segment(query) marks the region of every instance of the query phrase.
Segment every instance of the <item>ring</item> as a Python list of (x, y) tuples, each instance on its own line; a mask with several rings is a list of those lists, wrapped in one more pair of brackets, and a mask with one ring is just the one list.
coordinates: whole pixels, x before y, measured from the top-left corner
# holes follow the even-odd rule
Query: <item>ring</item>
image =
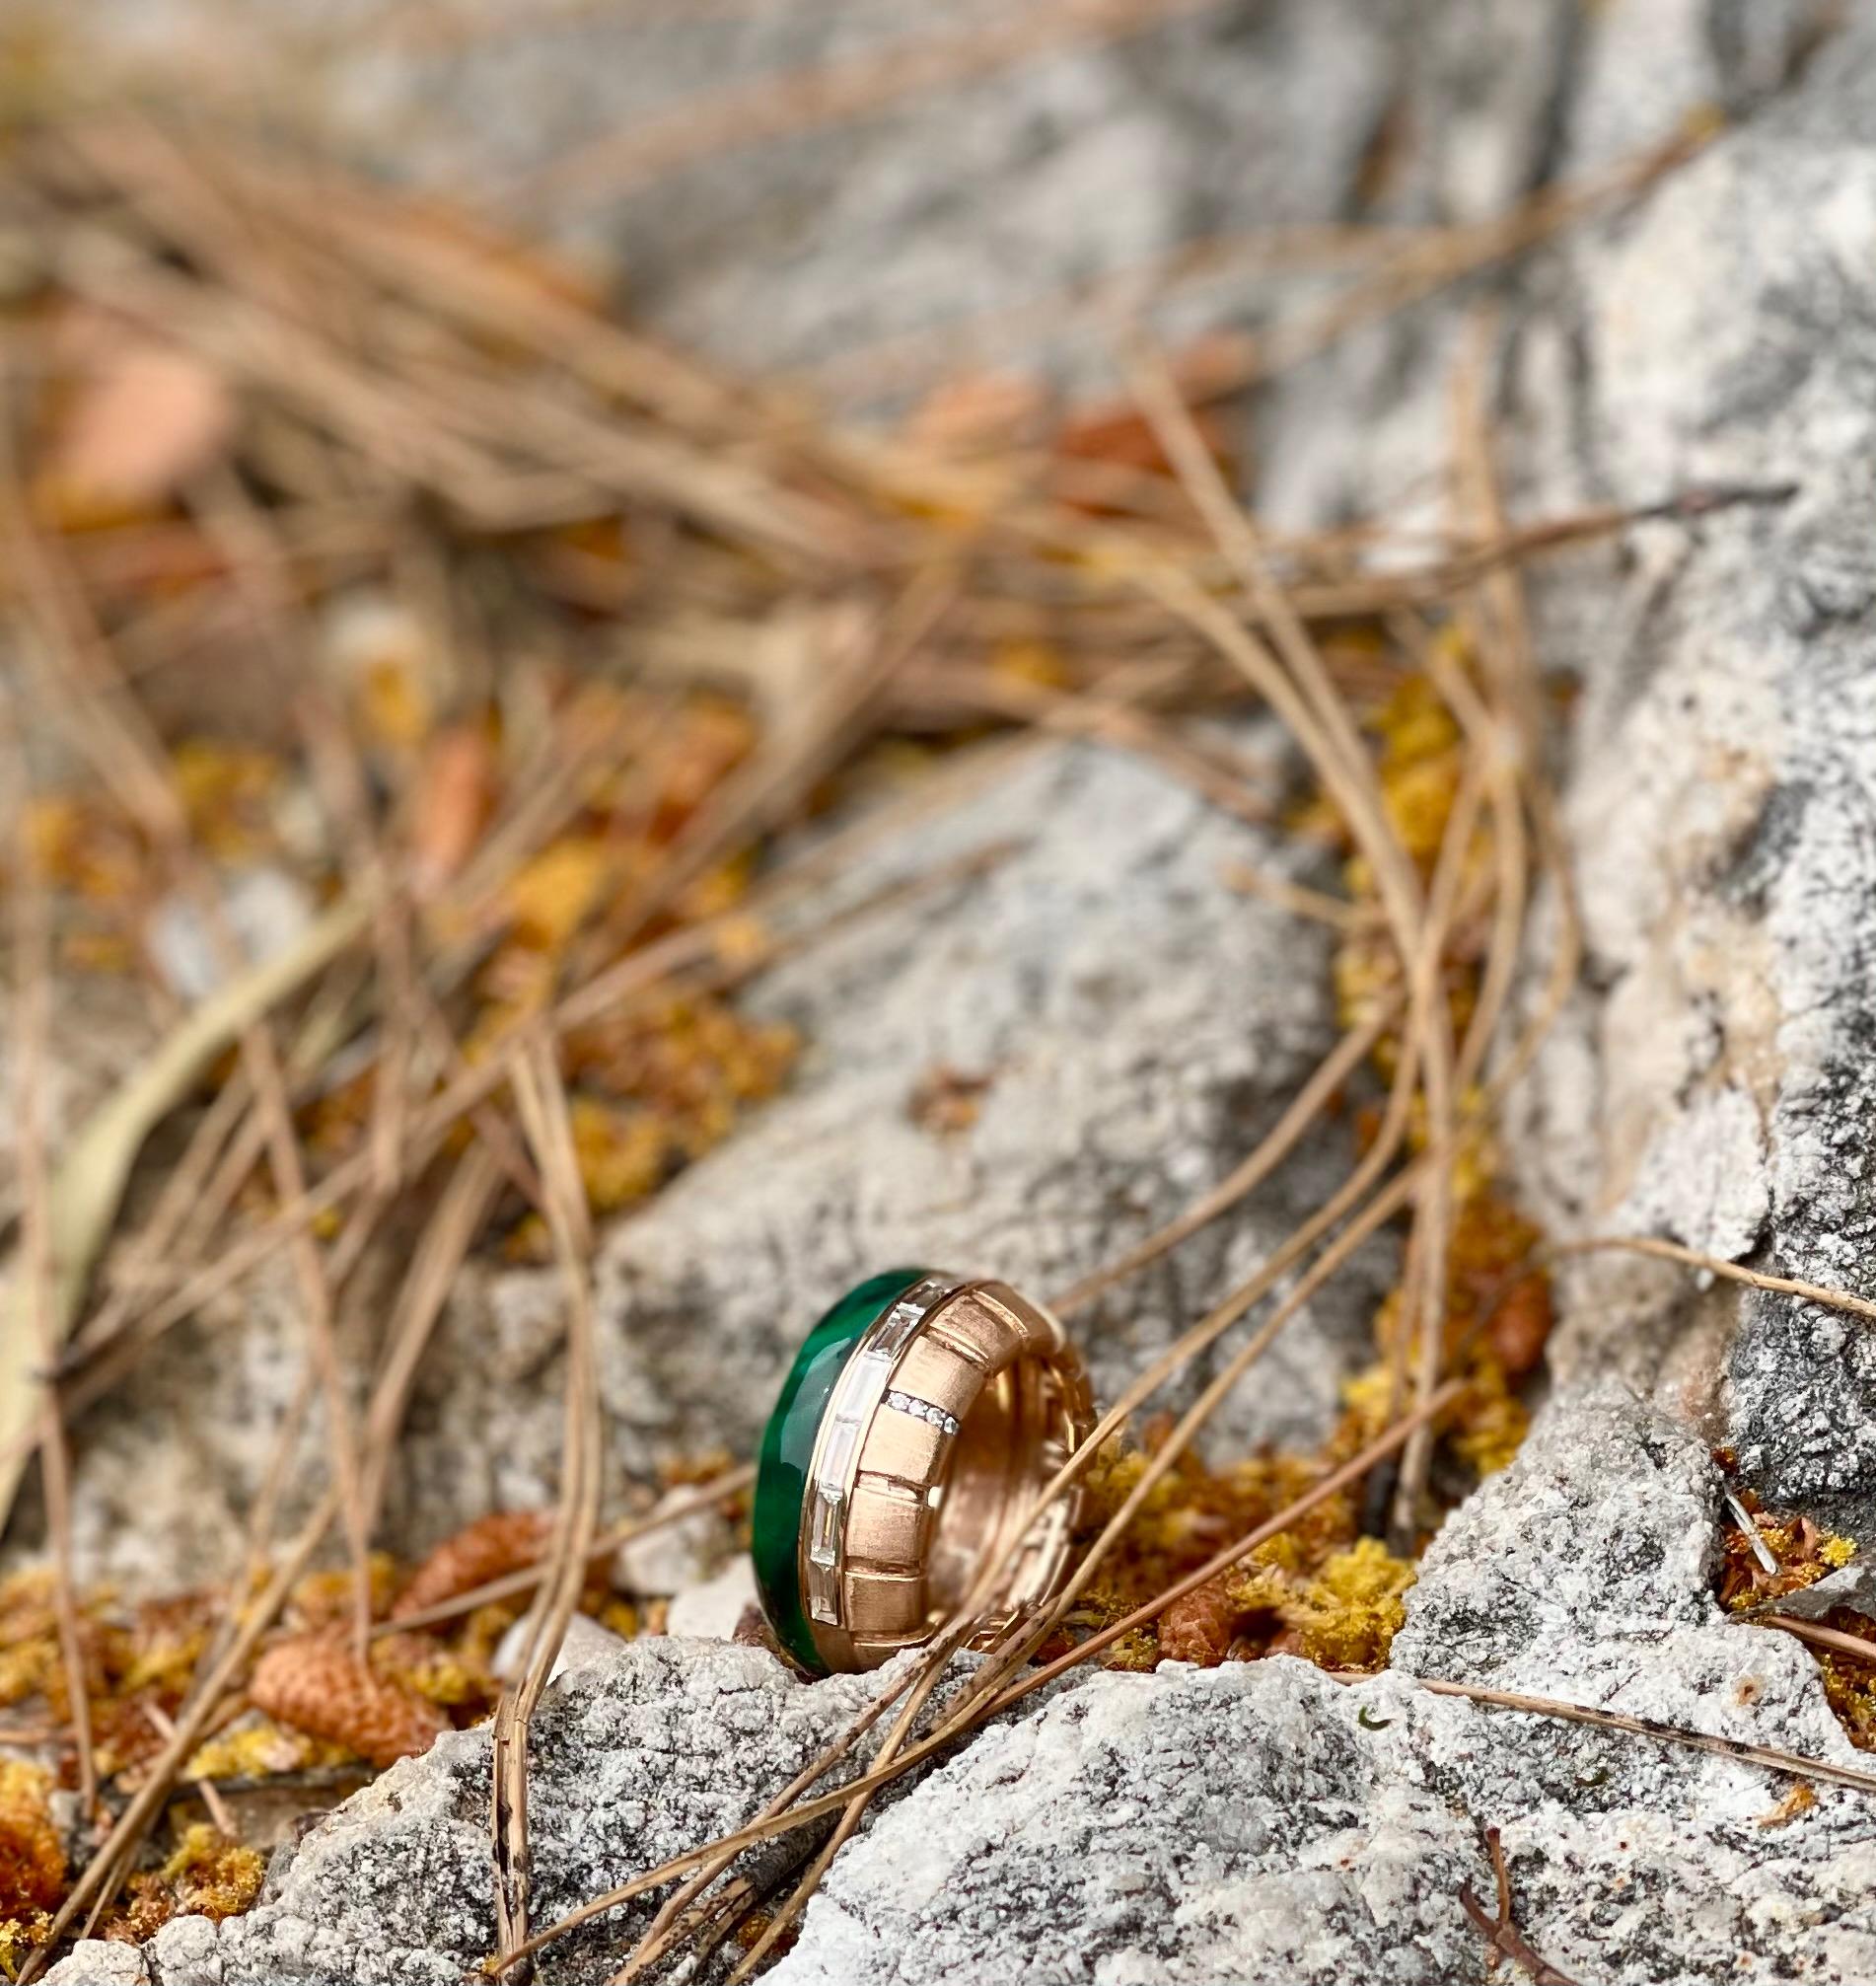
[(962, 1605), (990, 1556), (1014, 1548), (980, 1638), (1058, 1592), (1066, 1578), (1080, 1493), (1064, 1494), (1030, 1523), (1032, 1500), (1095, 1425), (1086, 1371), (1055, 1319), (1000, 1283), (904, 1268), (874, 1276), (851, 1288), (815, 1323), (792, 1363), (762, 1437), (753, 1511), (753, 1554), (762, 1610), (780, 1647), (809, 1673), (851, 1672), (878, 1666), (902, 1649), (922, 1644)]

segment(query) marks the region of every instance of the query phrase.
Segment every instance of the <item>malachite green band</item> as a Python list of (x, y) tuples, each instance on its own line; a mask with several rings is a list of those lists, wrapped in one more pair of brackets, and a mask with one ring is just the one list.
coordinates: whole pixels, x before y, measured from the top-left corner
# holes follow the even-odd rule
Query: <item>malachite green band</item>
[(910, 1267), (884, 1272), (855, 1285), (816, 1321), (791, 1364), (761, 1441), (753, 1510), (753, 1556), (761, 1604), (769, 1625), (788, 1654), (810, 1673), (826, 1674), (806, 1613), (800, 1579), (798, 1547), (818, 1432), (843, 1367), (857, 1343), (898, 1297), (931, 1272)]

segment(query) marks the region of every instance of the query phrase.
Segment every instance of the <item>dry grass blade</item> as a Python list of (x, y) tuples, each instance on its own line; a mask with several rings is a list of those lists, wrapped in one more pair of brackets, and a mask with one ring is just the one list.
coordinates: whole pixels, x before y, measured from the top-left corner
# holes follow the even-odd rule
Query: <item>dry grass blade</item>
[[(234, 1242), (138, 1320), (119, 1344), (72, 1388), (74, 1412), (102, 1397), (143, 1352), (277, 1252), (290, 1236), (372, 1185), (374, 1155), (367, 1150), (339, 1159), (303, 1194)], [(822, 848), (773, 880), (769, 893), (724, 915), (689, 924), (642, 945), (566, 994), (547, 1019), (555, 1035), (590, 1024), (676, 975), (718, 964), (728, 938), (747, 938), (752, 915), (797, 891), (853, 846), (845, 842), (835, 855)], [(428, 1162), (443, 1138), (502, 1088), (531, 1029), (519, 1022), (496, 1041), (483, 1061), (464, 1068), (415, 1111), (406, 1124), (405, 1165), (410, 1171)], [(793, 939), (775, 938), (758, 957), (743, 958), (734, 973), (717, 967), (722, 984), (872, 918), (988, 871), (1009, 857), (1013, 845), (1000, 844), (974, 850), (904, 882), (889, 885)], [(369, 909), (341, 905), (309, 934), (298, 978), (306, 977), (370, 928)], [(0, 1431), (0, 1468), (17, 1463), (26, 1444)], [(224, 1025), (213, 1046), (226, 1046)], [(280, 996), (292, 988), (283, 980)]]
[(1787, 1615), (1773, 1613), (1756, 1617), (1755, 1624), (1778, 1629), (1810, 1644), (1868, 1662), (1876, 1662), (1876, 1639), (1855, 1635), (1818, 1623)]
[[(76, 1317), (93, 1265), (112, 1229), (132, 1165), (151, 1133), (197, 1081), (205, 1067), (262, 1015), (320, 972), (368, 928), (369, 912), (343, 900), (292, 944), (227, 984), (191, 1012), (87, 1120), (52, 1172), (47, 1219), (53, 1273), (49, 1320), (51, 1344), (61, 1345)], [(20, 1439), (35, 1410), (34, 1339), (16, 1315), (0, 1332), (0, 1515), (12, 1505), (23, 1457)]]
[(395, 1305), (371, 1413), (364, 1430), (362, 1502), (368, 1529), (379, 1513), (398, 1434), (422, 1356), (466, 1259), (486, 1216), (502, 1175), (500, 1161), (479, 1141), (459, 1161), (420, 1239)]
[(1593, 215), (1632, 197), (1694, 158), (1721, 129), (1713, 113), (1699, 112), (1675, 136), (1576, 184), (1544, 188), (1503, 214), (1408, 245), (1329, 304), (1256, 341), (1243, 366), (1219, 373), (1215, 390), (1221, 395), (1240, 393), (1307, 361), (1356, 329), (1400, 312), (1495, 265), (1532, 251)]
[[(765, 1820), (779, 1816), (839, 1764), (902, 1695), (940, 1673), (957, 1647), (958, 1635), (947, 1631), (895, 1682), (886, 1686), (839, 1736), (761, 1808), (758, 1818)], [(680, 1920), (737, 1856), (733, 1848), (704, 1860), (691, 1876), (663, 1905), (611, 1985), (621, 1986), (657, 1962), (673, 1948)]]
[[(1869, 1794), (1876, 1794), (1876, 1774), (1827, 1761), (1613, 1711), (1438, 1678), (1415, 1677), (1415, 1686), (1433, 1694), (1461, 1698), (1491, 1708), (1584, 1724), (1697, 1750), (1734, 1761)], [(1341, 1677), (1346, 1681), (1360, 1681), (1358, 1677)]]
[(1438, 1390), (1430, 1402), (1418, 1406), (1282, 1510), (1252, 1529), (1132, 1612), (1106, 1626), (1073, 1649), (1001, 1692), (990, 1706), (993, 1713), (1009, 1707), (1137, 1628), (1154, 1621), (1177, 1601), (1230, 1569), (1323, 1502), (1355, 1485), (1403, 1446), (1417, 1431), (1451, 1407), (1464, 1393), (1464, 1383), (1455, 1379)]
[(565, 1415), (560, 1501), (543, 1581), (528, 1620), (521, 1682), (503, 1692), (492, 1734), (491, 1804), (499, 1954), (517, 1953), (528, 1937), (530, 1888), (527, 1740), (529, 1723), (543, 1693), (578, 1600), (598, 1530), (604, 1447), (589, 1269), (592, 1234), (558, 1069), (545, 1035), (539, 1035), (514, 1068), (514, 1095), (544, 1185), (546, 1215), (567, 1290)]
[[(1424, 1133), (1428, 1156), (1425, 1190), (1416, 1209), (1410, 1251), (1414, 1276), (1397, 1349), (1404, 1360), (1416, 1349), (1415, 1398), (1423, 1403), (1436, 1387), (1444, 1360), (1447, 1270), (1452, 1220), (1452, 1166), (1456, 1134), (1451, 1019), (1441, 989), (1444, 958), (1480, 801), (1480, 778), (1476, 758), (1468, 758), (1447, 826), (1429, 892), (1424, 932), (1408, 966), (1409, 1015), (1419, 1023), (1415, 1042), (1423, 1070)], [(1431, 1433), (1424, 1424), (1404, 1454), (1391, 1521), (1398, 1549), (1408, 1548), (1416, 1535), (1432, 1450)]]
[(1576, 1982), (1542, 1957), (1514, 1925), (1510, 1877), (1497, 1827), (1486, 1828), (1485, 1839), (1493, 1873), (1496, 1895), (1495, 1915), (1484, 1907), (1468, 1882), (1462, 1884), (1458, 1895), (1462, 1906), (1489, 1943), (1493, 1966), (1500, 1955), (1510, 1957), (1528, 1973), (1536, 1986), (1578, 1986)]
[(30, 1954), (20, 1976), (24, 1982), (37, 1976), (56, 1945), (82, 1918), (87, 1932), (94, 1928), (125, 1875), (143, 1838), (168, 1802), (174, 1780), (221, 1709), (222, 1703), (330, 1526), (338, 1504), (330, 1492), (290, 1545), (260, 1592), (245, 1607), (238, 1630), (196, 1687), (160, 1753), (147, 1767), (147, 1775), (73, 1886), (51, 1923), (46, 1944)]
[(1664, 1261), (1768, 1292), (1788, 1294), (1876, 1322), (1876, 1301), (1798, 1279), (1781, 1277), (1759, 1271), (1663, 1239), (1651, 1237), (1601, 1236), (1551, 1243), (1545, 1252), (1551, 1259), (1609, 1252), (1633, 1254)]
[[(44, 1080), (50, 1046), (50, 925), (48, 902), (36, 855), (26, 834), (16, 831), (12, 896), (15, 977), (9, 1061), (13, 1071), (20, 1199), (19, 1245), (12, 1278), (31, 1322), (40, 1361), (48, 1370), (55, 1359), (54, 1283), (47, 1166)], [(41, 1477), (55, 1573), (58, 1637), (77, 1761), (81, 1814), (88, 1819), (96, 1807), (98, 1792), (86, 1658), (81, 1637), (72, 1555), (69, 1449), (56, 1391), (47, 1385), (31, 1384), (29, 1405), (36, 1405)], [(29, 786), (22, 755), (10, 733), (4, 765), (15, 795), (23, 801)]]
[(1053, 1299), (1051, 1306), (1058, 1315), (1068, 1317), (1222, 1216), (1264, 1181), (1293, 1149), (1373, 1048), (1392, 1015), (1385, 1011), (1346, 1033), (1295, 1096), (1262, 1142), (1228, 1176), (1182, 1214), (1120, 1256)]

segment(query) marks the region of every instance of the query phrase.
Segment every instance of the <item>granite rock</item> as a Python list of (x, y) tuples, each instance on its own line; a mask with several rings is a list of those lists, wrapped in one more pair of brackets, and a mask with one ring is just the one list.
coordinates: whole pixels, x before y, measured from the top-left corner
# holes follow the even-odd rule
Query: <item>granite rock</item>
[[(652, 1637), (570, 1670), (548, 1690), (531, 1729), (531, 1806), (534, 1922), (542, 1925), (634, 1873), (740, 1823), (848, 1725), (878, 1685), (878, 1678), (833, 1678), (809, 1688), (762, 1650)], [(279, 1980), (328, 1986), (457, 1986), (493, 1947), (488, 1832), (489, 1745), (487, 1727), (443, 1737), (423, 1758), (403, 1761), (275, 1856), (260, 1902), (247, 1915), (218, 1925), (198, 1916), (172, 1920), (144, 1949), (152, 1986), (258, 1986)], [(606, 1978), (649, 1919), (652, 1905), (636, 1904), (583, 1928), (559, 1947), (547, 1977), (579, 1986)], [(60, 1986), (115, 1982), (89, 1947), (52, 1970)], [(788, 1848), (756, 1850), (749, 1872), (775, 1880), (790, 1866)]]

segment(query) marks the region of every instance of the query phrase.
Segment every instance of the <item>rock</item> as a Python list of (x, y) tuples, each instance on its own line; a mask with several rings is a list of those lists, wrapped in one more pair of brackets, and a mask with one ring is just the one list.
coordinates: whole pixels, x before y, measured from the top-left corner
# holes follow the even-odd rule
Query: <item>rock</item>
[[(236, 869), (220, 881), (221, 908), (233, 956), (246, 968), (284, 952), (304, 935), (312, 921), (313, 908), (305, 888), (286, 870), (270, 865)], [(173, 993), (185, 1004), (202, 1001), (228, 978), (211, 922), (185, 893), (178, 892), (163, 899), (151, 913), (146, 935), (152, 958)]]
[[(919, 1985), (963, 1974), (987, 1986), (1281, 1978), (1482, 1983), (1486, 1948), (1458, 1901), (1461, 1882), (1491, 1896), (1481, 1828), (1501, 1828), (1520, 1929), (1553, 1965), (1614, 1986), (1734, 1976), (1741, 1963), (1825, 1982), (1860, 1979), (1876, 1956), (1876, 1822), (1865, 1795), (1820, 1787), (1813, 1805), (1787, 1802), (1791, 1782), (1729, 1758), (1429, 1694), (1408, 1671), (1469, 1677), (1851, 1765), (1860, 1759), (1827, 1709), (1815, 1664), (1795, 1640), (1721, 1617), (1709, 1593), (1716, 1478), (1696, 1437), (1613, 1381), (1557, 1397), (1514, 1464), (1479, 1492), (1429, 1555), (1389, 1673), (1349, 1687), (1293, 1658), (1066, 1679), (882, 1805), (835, 1861), (776, 1986)], [(758, 1650), (654, 1638), (574, 1671), (547, 1693), (532, 1749), (539, 1922), (746, 1817), (854, 1716), (876, 1682), (856, 1677), (803, 1684)], [(264, 1900), (244, 1920), (173, 1922), (150, 1948), (154, 1986), (253, 1986), (293, 1979), (442, 1986), (479, 1958), (489, 1942), (486, 1732), (454, 1733), (355, 1797), (275, 1865)], [(650, 1912), (635, 1908), (556, 1948), (553, 1986), (604, 1979)]]
[(1876, 1614), (1876, 1561), (1865, 1555), (1827, 1575), (1812, 1585), (1783, 1596), (1778, 1603), (1778, 1611), (1804, 1619), (1821, 1619), (1837, 1608), (1845, 1607), (1867, 1615)]
[[(1424, 1553), (1418, 1581), (1407, 1596), (1407, 1622), (1394, 1643), (1393, 1663), (1409, 1671), (1555, 1695), (1584, 1645), (1639, 1639), (1653, 1645), (1679, 1628), (1709, 1628), (1718, 1617), (1713, 1595), (1719, 1474), (1696, 1435), (1612, 1378), (1564, 1391), (1549, 1405), (1509, 1467), (1453, 1513)], [(1534, 1657), (1547, 1664), (1540, 1678), (1520, 1666)]]
[(1710, 1596), (1715, 1475), (1696, 1438), (1611, 1382), (1552, 1402), (1516, 1461), (1463, 1508), (1428, 1554), (1389, 1674), (1350, 1688), (1288, 1656), (1199, 1671), (1167, 1664), (1151, 1676), (1101, 1673), (1054, 1695), (1025, 1719), (993, 1728), (894, 1805), (837, 1858), (775, 1986), (831, 1986), (863, 1976), (904, 1986), (965, 1974), (989, 1986), (1255, 1979), (1483, 1981), (1487, 1948), (1459, 1905), (1460, 1883), (1492, 1897), (1480, 1829), (1501, 1827), (1521, 1931), (1560, 1970), (1614, 1986), (1731, 1977), (1748, 1965), (1825, 1981), (1860, 1978), (1876, 1953), (1876, 1826), (1866, 1795), (1819, 1789), (1816, 1804), (1782, 1816), (1790, 1782), (1736, 1762), (1557, 1720), (1489, 1711), (1416, 1688), (1410, 1669), (1595, 1706), (1844, 1763), (1860, 1762), (1825, 1704), (1814, 1662), (1792, 1639), (1723, 1619)]
[[(588, 1615), (575, 1612), (569, 1620), (550, 1672), (551, 1680), (557, 1680), (569, 1670), (613, 1657), (626, 1645), (623, 1639)], [(523, 1671), (529, 1619), (525, 1616), (510, 1627), (497, 1646), (491, 1666), (496, 1676), (506, 1681), (518, 1680)]]
[[(1503, 1142), (1526, 1196), (1556, 1234), (1640, 1233), (1876, 1294), (1876, 1188), (1865, 1157), (1876, 1080), (1869, 985), (1876, 940), (1876, 503), (1867, 467), (1876, 438), (1876, 23), (1826, 36), (1823, 3), (1452, 0), (1413, 10), (1277, 1), (1113, 47), (1077, 49), (867, 127), (809, 135), (745, 171), (732, 155), (612, 207), (657, 321), (739, 358), (800, 360), (929, 318), (935, 302), (1007, 303), (1238, 218), (1470, 220), (1536, 185), (1610, 164), (1718, 102), (1739, 124), (1623, 209), (1494, 283), (1507, 333), (1488, 380), (1492, 423), (1521, 514), (1713, 497), (1545, 566), (1531, 583), (1540, 657), (1579, 682), (1563, 796), (1588, 948), (1581, 984), (1514, 1105)], [(1610, 1986), (1772, 1976), (1844, 1985), (1876, 1976), (1876, 1821), (1866, 1798), (1641, 1737), (1478, 1707), (1421, 1685), (1473, 1680), (1853, 1764), (1803, 1646), (1722, 1615), (1712, 1597), (1720, 1443), (1767, 1500), (1876, 1534), (1876, 1338), (1859, 1319), (1615, 1254), (1565, 1264), (1552, 1396), (1519, 1459), (1461, 1509), (1429, 1551), (1387, 1675), (1345, 1687), (1292, 1660), (1077, 1679), (1024, 1708), (882, 1808), (837, 1859), (777, 1977), (783, 1984), (1284, 1979), (1483, 1982), (1489, 1953), (1457, 1892), (1491, 1893), (1479, 1830), (1501, 1829), (1520, 1931), (1562, 1972)], [(810, 1052), (799, 1085), (603, 1246), (603, 1381), (615, 1467), (639, 1470), (684, 1444), (747, 1444), (807, 1315), (861, 1270), (898, 1257), (995, 1267), (1046, 1294), (1183, 1207), (1247, 1148), (1329, 1038), (1321, 936), (1223, 894), (1224, 865), (1287, 861), (1277, 839), (1217, 818), (1159, 772), (1087, 746), (1046, 746), (998, 784), (918, 819), (802, 914), (805, 931), (866, 893), (1013, 838), (997, 867), (828, 936), (753, 989), (754, 1006), (802, 1025)], [(796, 1683), (757, 1650), (659, 1639), (567, 1674), (537, 1733), (541, 1917), (747, 1815), (864, 1702), (868, 1682)], [(148, 1954), (157, 1986), (291, 1979), (456, 1980), (489, 1945), (485, 1739), (471, 1731), (397, 1769), (316, 1827), (247, 1920), (170, 1925)], [(1441, 298), (1361, 331), (1274, 384), (1260, 412), (1260, 507), (1282, 526), (1390, 514), (1450, 456), (1450, 382), (1472, 300)], [(539, 1502), (555, 1467), (555, 1282), (502, 1272), (468, 1280), (421, 1385), (396, 1509), (415, 1543), (487, 1507)], [(803, 30), (739, 14), (635, 68), (594, 60), (616, 28), (463, 57), (457, 125), (415, 134), (432, 164), (479, 145), (525, 167), (642, 101), (859, 44), (853, 16)], [(284, 1328), (249, 1331), (209, 1378), (178, 1350), (89, 1430), (78, 1492), (88, 1538), (147, 1485), (149, 1441), (199, 1429), (198, 1508), (239, 1508), (250, 1463), (230, 1426), (274, 1412), (293, 1368)], [(1331, 1154), (1312, 1147), (1258, 1206), (1103, 1304), (1081, 1333), (1109, 1392), (1325, 1190)], [(1217, 1429), (1223, 1444), (1310, 1437), (1366, 1324), (1358, 1283), (1300, 1325)], [(991, 1076), (974, 1127), (941, 1139), (907, 1113), (919, 1074), (943, 1064)], [(566, 1986), (606, 1976), (642, 1915), (623, 1913), (560, 1954)]]
[[(1872, 426), (1860, 326), (1873, 310), (1863, 272), (1876, 242), (1876, 156), (1866, 139), (1876, 88), (1876, 39), (1866, 23), (1820, 50), (1803, 84), (1660, 186), (1627, 221), (1582, 248), (1572, 312), (1580, 365), (1547, 459), (1614, 503), (1636, 503), (1696, 485), (1759, 492), (1694, 527), (1649, 526), (1626, 552), (1579, 562), (1570, 584), (1606, 602), (1594, 637), (1570, 644), (1585, 679), (1567, 805), (1589, 947), (1588, 989), (1539, 1074), (1514, 1144), (1554, 1227), (1655, 1234), (1830, 1287), (1876, 1291), (1876, 1188), (1862, 1156), (1876, 1071), (1868, 1014), (1869, 932), (1876, 927), (1876, 861), (1861, 824), (1876, 772), (1868, 715), (1875, 572), (1866, 545), (1876, 514), (1861, 465)], [(1686, 1276), (1604, 1258), (1571, 1274), (1564, 1365), (1620, 1361), (1638, 1383), (1671, 1387), (1772, 1506), (1803, 1508), (1858, 1536), (1876, 1528), (1876, 1336), (1859, 1320), (1782, 1295), (1700, 1293)]]
[(734, 1640), (747, 1609), (758, 1603), (753, 1568), (746, 1555), (733, 1560), (713, 1579), (681, 1591), (672, 1600), (667, 1618), (667, 1631), (674, 1636), (727, 1641)]
[(140, 1948), (112, 1941), (87, 1939), (79, 1941), (65, 1957), (52, 1966), (46, 1974), (47, 1986), (150, 1986), (150, 1976)]
[[(530, 1731), (534, 1921), (541, 1926), (625, 1877), (744, 1821), (852, 1721), (880, 1679), (842, 1677), (805, 1686), (761, 1650), (652, 1637), (630, 1643), (608, 1659), (575, 1668), (548, 1690)], [(489, 1734), (485, 1728), (444, 1736), (424, 1757), (401, 1762), (277, 1856), (260, 1902), (249, 1914), (217, 1925), (199, 1917), (172, 1920), (147, 1948), (154, 1986), (268, 1986), (287, 1980), (350, 1986), (456, 1986), (493, 1948), (488, 1833)], [(597, 1921), (558, 1946), (547, 1977), (562, 1986), (597, 1986), (618, 1963), (655, 1906), (639, 1903)], [(787, 1848), (758, 1850), (749, 1868), (777, 1880), (790, 1867)], [(852, 1760), (830, 1775), (830, 1786), (855, 1769)]]
[[(715, 1509), (702, 1509), (622, 1544), (614, 1555), (612, 1574), (616, 1583), (638, 1596), (670, 1596), (709, 1580), (737, 1550), (734, 1529)], [(680, 1487), (667, 1493), (652, 1513), (694, 1495), (694, 1488)]]
[[(992, 780), (961, 765), (953, 786), (792, 915), (801, 950), (751, 988), (750, 1008), (797, 1026), (808, 1051), (793, 1087), (606, 1239), (596, 1264), (602, 1391), (614, 1469), (648, 1477), (660, 1461), (720, 1449), (750, 1454), (798, 1340), (823, 1305), (863, 1274), (901, 1260), (992, 1271), (1046, 1298), (1182, 1211), (1251, 1148), (1333, 1040), (1325, 932), (1229, 887), (1233, 865), (1306, 874), (1310, 859), (1280, 838), (1221, 814), (1166, 772), (1101, 747), (1046, 744)], [(299, 1375), (303, 1339), (289, 1265), (268, 1263), (202, 1325), (175, 1332), (78, 1430), (75, 1529), (87, 1568), (137, 1583), (220, 1577)], [(467, 1266), (422, 1370), (393, 1473), (384, 1541), (413, 1555), (489, 1509), (549, 1505), (559, 1476), (561, 1287), (556, 1273)], [(1307, 1146), (1241, 1212), (1115, 1291), (1075, 1321), (1099, 1388), (1109, 1394), (1329, 1195), (1344, 1163), (1339, 1131)], [(1335, 1415), (1339, 1377), (1369, 1350), (1368, 1320), (1393, 1255), (1380, 1243), (1288, 1328), (1278, 1353), (1219, 1417), (1217, 1441), (1234, 1452), (1261, 1439), (1312, 1442)], [(914, 1123), (908, 1107), (921, 1076), (943, 1064), (990, 1075), (974, 1127), (949, 1135)], [(710, 1570), (724, 1532), (707, 1516), (674, 1545), (647, 1539), (644, 1589), (670, 1593)], [(841, 927), (841, 911), (994, 846), (1008, 850), (992, 868)], [(1252, 731), (1242, 744), (1281, 777), (1271, 734)], [(313, 1425), (298, 1481), (314, 1484), (323, 1432)]]

